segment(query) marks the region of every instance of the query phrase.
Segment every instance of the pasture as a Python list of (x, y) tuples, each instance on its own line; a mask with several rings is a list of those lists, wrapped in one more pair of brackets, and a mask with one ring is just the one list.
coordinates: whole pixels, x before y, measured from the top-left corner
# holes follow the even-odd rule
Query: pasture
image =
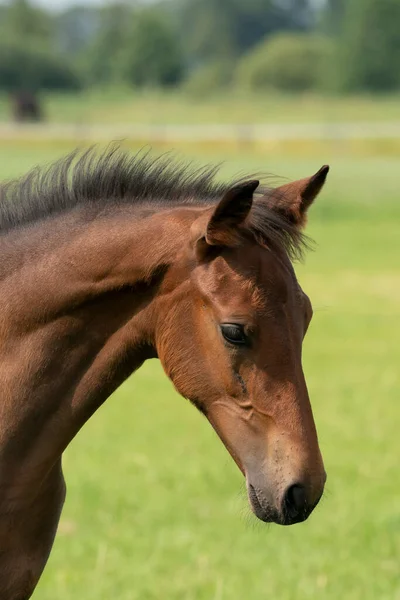
[[(377, 98), (365, 96), (348, 98), (336, 96), (308, 94), (296, 97), (270, 92), (252, 94), (236, 89), (229, 93), (229, 103), (226, 102), (227, 95), (226, 91), (212, 96), (199, 94), (186, 94), (179, 90), (172, 90), (168, 92), (142, 91), (114, 87), (110, 89), (89, 89), (80, 93), (60, 94), (55, 93), (41, 94), (46, 120), (57, 123), (76, 123), (84, 125), (97, 124), (177, 124), (198, 123), (241, 124), (256, 123), (375, 122), (393, 122), (398, 120), (398, 95)], [(9, 103), (6, 95), (0, 95), (0, 122), (7, 120), (9, 113)]]
[[(78, 435), (64, 456), (68, 493), (56, 543), (44, 575), (34, 596), (38, 600), (111, 600), (264, 600), (400, 600), (399, 422), (400, 416), (400, 215), (398, 157), (353, 157), (330, 151), (330, 155), (247, 153), (243, 158), (236, 150), (215, 156), (212, 150), (203, 155), (191, 149), (190, 154), (204, 161), (228, 159), (222, 173), (266, 171), (290, 178), (312, 175), (325, 161), (332, 166), (326, 189), (310, 212), (309, 233), (316, 242), (315, 250), (296, 268), (302, 285), (313, 301), (314, 317), (304, 345), (304, 366), (328, 476), (327, 490), (323, 501), (306, 523), (287, 528), (260, 524), (250, 514), (240, 473), (205, 419), (174, 391), (156, 360), (149, 362), (115, 393)], [(35, 164), (53, 159), (69, 150), (67, 145), (0, 144), (0, 179), (20, 174)]]

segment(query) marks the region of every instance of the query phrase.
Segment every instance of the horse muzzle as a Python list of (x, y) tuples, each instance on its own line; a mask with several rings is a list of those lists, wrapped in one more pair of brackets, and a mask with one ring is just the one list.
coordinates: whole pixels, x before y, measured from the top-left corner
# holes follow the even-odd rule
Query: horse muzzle
[[(272, 522), (282, 525), (291, 525), (305, 521), (310, 515), (322, 497), (325, 480), (318, 490), (312, 490), (309, 485), (297, 482), (287, 486), (281, 494), (271, 494), (271, 490), (265, 491), (257, 485), (247, 480), (247, 490), (250, 505), (254, 514), (261, 520), (265, 522)], [(276, 500), (271, 500), (273, 496)]]

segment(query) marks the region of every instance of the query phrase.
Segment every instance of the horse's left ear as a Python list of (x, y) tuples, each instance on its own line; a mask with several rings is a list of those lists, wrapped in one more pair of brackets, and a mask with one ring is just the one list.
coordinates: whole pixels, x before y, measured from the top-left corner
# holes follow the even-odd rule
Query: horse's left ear
[(329, 165), (324, 165), (315, 175), (280, 186), (267, 195), (267, 200), (272, 209), (280, 212), (295, 225), (302, 227), (306, 224), (306, 214), (309, 208), (321, 190), (325, 182), (329, 169)]
[(259, 184), (259, 180), (251, 180), (236, 185), (227, 190), (211, 214), (207, 213), (205, 217), (206, 221), (201, 217), (192, 225), (192, 238), (196, 247), (196, 252), (199, 258), (204, 257), (210, 247), (221, 246), (233, 246), (239, 241), (238, 228), (246, 219), (251, 209), (253, 201), (253, 195)]

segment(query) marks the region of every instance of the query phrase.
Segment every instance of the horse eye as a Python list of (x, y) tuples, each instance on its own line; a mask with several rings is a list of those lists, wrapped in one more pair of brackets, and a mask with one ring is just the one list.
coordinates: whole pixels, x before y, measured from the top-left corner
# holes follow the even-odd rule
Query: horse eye
[(243, 325), (235, 324), (222, 324), (220, 326), (222, 334), (226, 341), (230, 342), (231, 344), (240, 345), (244, 345), (248, 343), (248, 339), (245, 333)]

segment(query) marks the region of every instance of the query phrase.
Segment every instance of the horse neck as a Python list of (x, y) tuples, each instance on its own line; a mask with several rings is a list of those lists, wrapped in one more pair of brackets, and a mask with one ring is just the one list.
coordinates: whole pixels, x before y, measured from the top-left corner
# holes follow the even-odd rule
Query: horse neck
[(12, 242), (5, 240), (1, 243), (10, 261), (8, 269), (2, 264), (0, 291), (3, 305), (0, 309), (0, 379), (4, 383), (0, 398), (1, 423), (0, 428), (0, 467), (10, 466), (10, 478), (20, 474), (13, 471), (13, 465), (24, 466), (24, 474), (42, 471), (59, 456), (83, 424), (124, 379), (149, 357), (155, 356), (154, 342), (155, 300), (165, 272), (174, 261), (185, 243), (188, 225), (193, 219), (193, 212), (172, 210), (134, 218), (130, 211), (91, 221), (71, 216), (44, 224), (18, 245), (16, 237)]

